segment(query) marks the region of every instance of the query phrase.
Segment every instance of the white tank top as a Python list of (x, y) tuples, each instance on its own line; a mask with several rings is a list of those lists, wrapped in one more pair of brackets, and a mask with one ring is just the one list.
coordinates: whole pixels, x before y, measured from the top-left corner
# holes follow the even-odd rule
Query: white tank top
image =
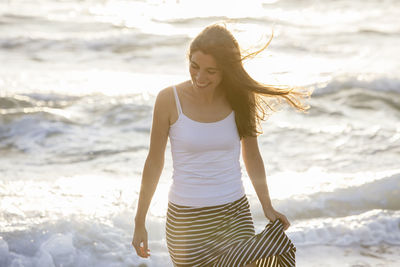
[(223, 204), (240, 199), (245, 193), (241, 178), (242, 176), (240, 164), (240, 140), (235, 121), (234, 110), (225, 118), (219, 121), (206, 123), (195, 121), (186, 116), (182, 111), (178, 95), (175, 86), (173, 87), (178, 113), (178, 120), (170, 126), (169, 133), (173, 163), (173, 181), (169, 191), (169, 201), (179, 205), (200, 207), (205, 206), (211, 206)]

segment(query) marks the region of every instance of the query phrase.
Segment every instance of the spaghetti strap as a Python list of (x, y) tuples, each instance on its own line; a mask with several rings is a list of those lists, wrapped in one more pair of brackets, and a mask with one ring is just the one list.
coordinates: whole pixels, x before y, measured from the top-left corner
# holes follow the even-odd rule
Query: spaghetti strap
[(175, 85), (173, 85), (174, 92), (176, 105), (177, 106), (178, 116), (182, 113), (182, 110), (179, 99)]

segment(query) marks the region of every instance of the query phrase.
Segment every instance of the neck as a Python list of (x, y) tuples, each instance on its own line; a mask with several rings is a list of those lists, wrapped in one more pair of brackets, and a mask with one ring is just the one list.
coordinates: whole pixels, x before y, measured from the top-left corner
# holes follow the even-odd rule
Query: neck
[(224, 94), (224, 91), (219, 87), (212, 89), (200, 90), (192, 86), (193, 91), (196, 96), (201, 103), (206, 104), (212, 104)]

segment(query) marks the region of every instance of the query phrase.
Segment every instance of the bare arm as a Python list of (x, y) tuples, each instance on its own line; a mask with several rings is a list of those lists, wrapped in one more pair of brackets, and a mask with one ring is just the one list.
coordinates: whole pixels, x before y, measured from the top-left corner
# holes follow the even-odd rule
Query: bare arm
[[(147, 232), (145, 228), (145, 221), (149, 206), (157, 186), (164, 164), (165, 149), (167, 143), (169, 128), (169, 109), (170, 103), (168, 97), (168, 93), (166, 89), (163, 89), (157, 96), (154, 108), (149, 151), (145, 163), (142, 175), (141, 187), (139, 197), (138, 206), (135, 219), (135, 231), (132, 243), (136, 250), (138, 255), (145, 258), (149, 256), (147, 246)], [(139, 245), (143, 242), (143, 246)]]
[(267, 184), (264, 164), (260, 154), (258, 146), (257, 137), (243, 137), (242, 142), (242, 154), (243, 160), (245, 164), (246, 170), (249, 176), (259, 199), (264, 210), (267, 209), (271, 209), (272, 207)]
[(265, 216), (272, 221), (278, 218), (282, 220), (285, 230), (289, 227), (290, 223), (284, 215), (276, 211), (272, 206), (266, 179), (265, 169), (263, 161), (259, 151), (257, 137), (243, 137), (241, 142), (242, 146), (242, 154), (243, 160), (245, 164), (246, 170), (249, 176), (258, 197), (262, 206)]

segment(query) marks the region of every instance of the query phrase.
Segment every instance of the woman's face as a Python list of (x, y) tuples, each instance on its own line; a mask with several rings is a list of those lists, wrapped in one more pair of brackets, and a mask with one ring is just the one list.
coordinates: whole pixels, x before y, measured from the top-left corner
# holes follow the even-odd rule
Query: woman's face
[(218, 69), (216, 61), (214, 57), (210, 55), (206, 54), (201, 51), (196, 51), (191, 55), (190, 62), (190, 67), (189, 67), (192, 83), (195, 88), (199, 90), (213, 90), (219, 85), (222, 80), (222, 70)]

